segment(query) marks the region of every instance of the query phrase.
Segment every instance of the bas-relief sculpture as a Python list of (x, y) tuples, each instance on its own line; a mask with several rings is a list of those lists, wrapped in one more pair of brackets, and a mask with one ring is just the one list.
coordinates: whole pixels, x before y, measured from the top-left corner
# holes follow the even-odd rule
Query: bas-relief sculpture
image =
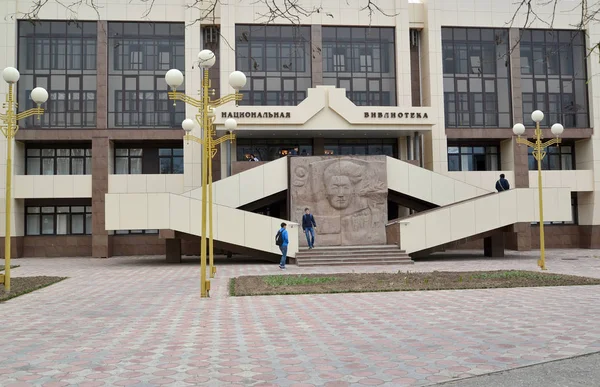
[[(290, 158), (291, 178), (291, 207), (292, 221), (300, 223), (306, 207), (310, 208), (317, 222), (316, 237), (316, 246), (364, 245), (386, 244), (385, 224), (387, 220), (387, 182), (385, 156), (312, 156), (310, 157), (294, 157)], [(306, 241), (301, 233), (299, 244), (306, 247)]]

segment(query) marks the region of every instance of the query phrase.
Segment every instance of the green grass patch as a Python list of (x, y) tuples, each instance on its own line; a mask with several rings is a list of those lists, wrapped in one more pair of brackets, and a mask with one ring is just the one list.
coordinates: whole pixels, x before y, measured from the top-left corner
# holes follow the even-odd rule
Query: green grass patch
[(15, 277), (11, 278), (11, 290), (8, 294), (4, 289), (4, 284), (0, 284), (0, 302), (1, 302), (26, 294), (59, 282), (67, 278), (66, 277), (35, 276), (37, 277)]
[(336, 277), (317, 277), (302, 275), (274, 275), (263, 277), (263, 280), (267, 285), (276, 287), (287, 286), (312, 285), (317, 284), (321, 284), (336, 281)]
[(479, 289), (554, 286), (600, 285), (600, 278), (592, 278), (540, 272), (511, 270), (500, 271), (462, 272), (440, 272), (436, 271), (427, 273), (404, 272), (390, 273), (360, 273), (318, 274), (288, 275), (244, 276), (231, 279), (229, 286), (230, 295), (237, 296), (338, 293), (442, 290)]

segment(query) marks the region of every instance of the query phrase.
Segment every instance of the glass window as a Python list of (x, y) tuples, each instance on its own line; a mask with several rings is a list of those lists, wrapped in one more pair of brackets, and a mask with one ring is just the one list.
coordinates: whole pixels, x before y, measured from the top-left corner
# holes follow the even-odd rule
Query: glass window
[(36, 147), (32, 145), (26, 149), (26, 175), (78, 175), (91, 174), (91, 149), (87, 148), (68, 148), (64, 147), (58, 148), (46, 148)]
[(91, 206), (26, 206), (26, 235), (64, 235), (91, 234), (92, 230), (91, 213)]
[(500, 167), (500, 162), (499, 145), (497, 144), (463, 143), (449, 142), (447, 147), (448, 161), (448, 171), (497, 171)]
[(250, 160), (250, 156), (253, 155), (261, 161), (271, 161), (286, 156), (309, 156), (313, 154), (312, 140), (306, 139), (289, 140), (287, 139), (273, 140), (255, 139), (257, 140), (241, 139), (236, 140), (237, 146), (237, 161), (243, 161)]
[(183, 174), (183, 148), (159, 148), (159, 174)]
[[(108, 81), (108, 95), (109, 127), (128, 127), (149, 128), (166, 127), (179, 128), (185, 116), (185, 103), (174, 104), (168, 98), (168, 87), (163, 77), (170, 68), (177, 68), (184, 73), (185, 67), (185, 40), (183, 23), (109, 22)], [(185, 93), (184, 84), (177, 89)]]
[[(504, 29), (456, 28), (443, 28), (442, 35), (443, 57), (445, 117), (446, 127), (505, 128), (511, 127), (510, 82), (508, 72), (508, 31)], [(452, 156), (453, 162), (457, 158)]]
[(143, 149), (139, 148), (116, 148), (115, 151), (115, 174), (142, 174), (142, 163)]
[[(542, 161), (541, 166), (542, 170), (573, 170), (575, 165), (574, 143), (570, 142), (566, 142), (558, 146), (553, 146), (546, 148), (546, 154)], [(537, 170), (537, 161), (533, 155), (533, 151), (532, 148), (528, 148), (528, 160), (529, 170)]]
[(535, 126), (530, 116), (532, 111), (538, 109), (544, 111), (544, 119), (541, 123), (542, 126), (549, 126), (558, 121), (566, 127), (586, 128), (590, 126), (588, 111), (587, 88), (586, 58), (584, 36), (585, 31), (561, 31), (525, 30), (520, 42), (521, 50), (521, 75), (523, 82), (523, 124), (530, 126)]
[(23, 20), (19, 21), (18, 64), (21, 77), (18, 87), (18, 96), (19, 104), (27, 109), (35, 107), (30, 97), (31, 90), (35, 87), (42, 86), (48, 90), (49, 100), (44, 104), (45, 114), (40, 117), (30, 117), (19, 122), (22, 128), (37, 128), (42, 127), (71, 128), (96, 127), (96, 98), (97, 22), (65, 21), (52, 22)]
[(325, 139), (325, 155), (386, 155), (392, 157), (397, 157), (397, 142), (392, 139), (347, 139), (341, 140)]
[(394, 28), (384, 27), (371, 27), (367, 29), (363, 27), (323, 27), (323, 47), (322, 51), (323, 63), (323, 83), (346, 89), (346, 96), (358, 106), (396, 106), (395, 46)]
[(243, 98), (240, 104), (245, 105), (296, 105), (306, 98), (308, 88), (312, 87), (312, 78), (311, 69), (312, 53), (310, 27), (293, 26), (236, 25), (236, 63), (238, 70), (243, 71), (249, 79), (242, 91)]

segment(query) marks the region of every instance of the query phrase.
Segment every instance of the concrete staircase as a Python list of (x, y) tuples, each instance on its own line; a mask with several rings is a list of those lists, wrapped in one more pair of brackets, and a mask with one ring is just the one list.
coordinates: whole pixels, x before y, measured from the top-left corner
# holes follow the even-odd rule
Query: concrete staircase
[(409, 256), (405, 251), (399, 249), (398, 245), (378, 245), (376, 246), (349, 246), (317, 247), (310, 250), (305, 248), (300, 250), (296, 253), (295, 262), (298, 266), (322, 266), (345, 265), (380, 265), (403, 264), (412, 264), (413, 262)]

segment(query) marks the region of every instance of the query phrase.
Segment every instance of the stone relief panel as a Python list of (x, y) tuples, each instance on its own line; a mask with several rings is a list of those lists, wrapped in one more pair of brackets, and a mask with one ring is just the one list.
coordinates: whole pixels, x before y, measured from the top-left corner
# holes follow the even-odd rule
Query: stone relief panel
[[(309, 157), (294, 157), (290, 159), (291, 176), (290, 180), (291, 220), (300, 223), (306, 207), (310, 208), (317, 224), (315, 246), (377, 245), (386, 243), (385, 225), (387, 220), (387, 180), (385, 156), (311, 156)], [(300, 246), (308, 246), (305, 237), (300, 234)]]

